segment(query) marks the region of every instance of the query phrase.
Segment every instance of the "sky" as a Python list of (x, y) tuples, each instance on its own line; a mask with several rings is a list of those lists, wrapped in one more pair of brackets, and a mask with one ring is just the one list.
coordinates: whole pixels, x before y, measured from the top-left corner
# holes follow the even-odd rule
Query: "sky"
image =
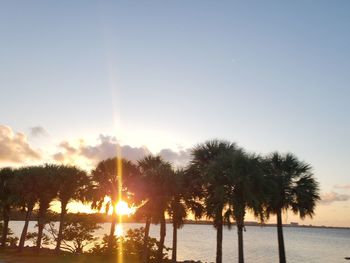
[(339, 226), (350, 226), (350, 86), (350, 21), (348, 1), (211, 1), (32, 1), (2, 1), (0, 13), (0, 167), (15, 166), (46, 162), (74, 163), (90, 170), (98, 161), (113, 156), (117, 145), (121, 145), (123, 156), (135, 161), (148, 153), (159, 154), (177, 166), (185, 164), (189, 157), (190, 148), (206, 140), (216, 138), (230, 140), (250, 151), (264, 155), (273, 151), (291, 152), (312, 165), (315, 176), (320, 183), (322, 198), (314, 218), (301, 221), (290, 213), (285, 215), (285, 222), (296, 221), (300, 223)]

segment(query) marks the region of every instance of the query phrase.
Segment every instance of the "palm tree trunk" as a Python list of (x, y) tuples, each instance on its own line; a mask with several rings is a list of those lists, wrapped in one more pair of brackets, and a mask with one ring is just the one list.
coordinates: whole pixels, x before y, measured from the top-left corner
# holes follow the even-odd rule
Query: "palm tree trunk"
[(44, 226), (43, 219), (39, 219), (38, 222), (38, 235), (36, 245), (36, 249), (39, 250), (41, 246), (41, 244), (43, 233)]
[(1, 239), (1, 247), (4, 248), (6, 247), (7, 236), (8, 234), (9, 216), (9, 211), (8, 207), (5, 207), (3, 211), (3, 220), (4, 224), (3, 227), (3, 231)]
[(62, 240), (63, 236), (64, 223), (65, 223), (64, 221), (67, 210), (66, 207), (68, 202), (63, 201), (62, 203), (61, 201), (61, 210), (60, 219), (59, 230), (57, 238), (56, 249), (55, 247), (56, 252), (59, 252), (60, 250)]
[(113, 248), (113, 244), (114, 236), (116, 225), (117, 218), (116, 217), (115, 204), (111, 205), (113, 206), (112, 218), (110, 232), (108, 240), (108, 250), (110, 250), (110, 252)]
[(144, 263), (148, 263), (149, 261), (149, 250), (148, 246), (149, 232), (150, 228), (151, 220), (148, 216), (146, 219), (146, 221), (145, 230), (143, 246), (143, 251), (142, 258), (143, 256), (142, 262)]
[(223, 219), (220, 210), (220, 212), (217, 225), (217, 241), (216, 258), (216, 263), (222, 263), (222, 250), (223, 232)]
[(48, 207), (45, 202), (44, 204), (39, 204), (42, 206), (40, 207), (39, 208), (38, 217), (37, 221), (38, 227), (38, 235), (37, 239), (36, 248), (38, 251), (41, 247), (41, 244), (42, 240), (43, 232), (45, 224), (45, 215)]
[(241, 224), (237, 224), (238, 240), (238, 247), (239, 259), (239, 263), (244, 263), (244, 258), (243, 241), (243, 225)]
[(29, 221), (32, 213), (33, 207), (28, 207), (25, 218), (25, 221), (23, 229), (21, 235), (20, 239), (19, 244), (18, 250), (21, 251), (23, 250), (27, 233), (29, 224)]
[(156, 263), (161, 263), (163, 258), (163, 251), (165, 239), (166, 233), (166, 224), (164, 212), (163, 212), (160, 219), (160, 238), (157, 257)]
[(172, 255), (172, 263), (176, 263), (177, 261), (177, 225), (174, 221), (173, 223), (173, 234)]
[(279, 253), (279, 257), (280, 263), (286, 263), (286, 258), (285, 251), (283, 234), (282, 221), (282, 213), (280, 209), (277, 213), (277, 225), (278, 241)]

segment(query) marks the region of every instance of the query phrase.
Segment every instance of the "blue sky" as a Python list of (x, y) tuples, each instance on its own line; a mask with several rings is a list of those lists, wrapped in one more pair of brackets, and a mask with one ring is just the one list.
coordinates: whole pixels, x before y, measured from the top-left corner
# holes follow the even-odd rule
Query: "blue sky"
[[(275, 150), (290, 151), (313, 165), (316, 176), (320, 179), (322, 191), (348, 195), (350, 190), (346, 188), (335, 189), (333, 185), (349, 185), (350, 166), (349, 161), (350, 137), (350, 61), (350, 2), (344, 1), (213, 1), (3, 1), (0, 11), (0, 123), (18, 132), (28, 133), (30, 127), (41, 125), (48, 131), (49, 138), (27, 138), (33, 147), (54, 147), (62, 141), (82, 138), (95, 139), (101, 134), (115, 136), (121, 143), (138, 147), (146, 145), (153, 153), (165, 148), (176, 150), (180, 147), (187, 148), (209, 138), (223, 138), (234, 141), (249, 150), (264, 154)], [(346, 209), (350, 215), (349, 201), (332, 203), (332, 209)]]

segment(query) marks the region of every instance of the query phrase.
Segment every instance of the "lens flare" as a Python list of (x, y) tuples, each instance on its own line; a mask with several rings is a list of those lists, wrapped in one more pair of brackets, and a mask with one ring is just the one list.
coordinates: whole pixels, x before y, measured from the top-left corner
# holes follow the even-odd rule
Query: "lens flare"
[[(118, 206), (123, 206), (122, 195), (122, 164), (121, 151), (120, 147), (117, 147), (117, 168), (118, 188), (118, 200), (117, 207), (119, 203), (120, 204), (122, 204)], [(121, 239), (118, 243), (118, 257), (117, 259), (119, 263), (122, 263), (123, 261), (123, 246), (122, 241)], [(118, 227), (121, 227), (121, 229), (123, 228), (122, 217), (123, 216), (122, 214), (118, 214)]]

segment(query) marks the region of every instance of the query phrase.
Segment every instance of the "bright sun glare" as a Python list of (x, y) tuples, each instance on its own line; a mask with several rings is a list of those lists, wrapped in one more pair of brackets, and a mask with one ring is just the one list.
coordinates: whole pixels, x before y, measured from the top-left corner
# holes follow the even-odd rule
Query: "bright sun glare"
[(128, 203), (127, 203), (124, 201), (119, 201), (116, 206), (115, 209), (116, 207), (116, 213), (119, 215), (130, 215), (134, 213), (135, 212), (135, 208), (133, 207), (129, 207)]

